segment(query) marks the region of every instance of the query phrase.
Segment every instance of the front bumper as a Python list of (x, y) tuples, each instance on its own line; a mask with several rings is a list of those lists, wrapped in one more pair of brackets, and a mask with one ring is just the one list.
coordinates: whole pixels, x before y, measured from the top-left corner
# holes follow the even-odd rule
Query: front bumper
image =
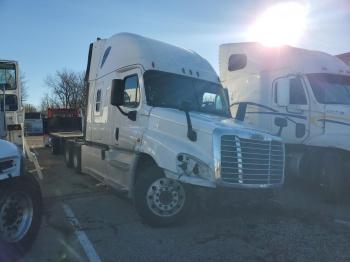
[(223, 180), (211, 181), (198, 177), (189, 176), (181, 175), (172, 172), (168, 170), (165, 170), (165, 174), (167, 178), (173, 179), (181, 182), (186, 184), (190, 184), (196, 186), (211, 188), (218, 188), (246, 189), (271, 189), (278, 188), (282, 187), (283, 183), (277, 184), (232, 184), (221, 181)]

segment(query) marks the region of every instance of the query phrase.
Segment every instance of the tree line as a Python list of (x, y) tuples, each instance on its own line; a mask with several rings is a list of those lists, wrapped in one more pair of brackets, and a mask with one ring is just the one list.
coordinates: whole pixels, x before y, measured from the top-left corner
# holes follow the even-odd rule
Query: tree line
[(37, 108), (30, 104), (25, 104), (26, 112), (32, 112), (39, 111), (45, 114), (48, 108), (54, 108), (81, 109), (85, 109), (87, 98), (87, 85), (84, 79), (86, 73), (82, 72), (78, 72), (71, 70), (63, 69), (57, 71), (52, 75), (48, 75), (45, 80), (45, 84), (48, 88), (48, 92), (43, 95), (39, 108)]

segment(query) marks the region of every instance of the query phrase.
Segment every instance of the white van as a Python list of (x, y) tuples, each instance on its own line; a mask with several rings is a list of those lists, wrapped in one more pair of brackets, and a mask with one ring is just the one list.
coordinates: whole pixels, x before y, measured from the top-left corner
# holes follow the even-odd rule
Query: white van
[(326, 53), (285, 46), (277, 48), (266, 47), (258, 43), (238, 43), (220, 45), (220, 75), (223, 86), (229, 90), (231, 109), (236, 118), (261, 130), (281, 135), (286, 144), (287, 164), (289, 173), (311, 178), (321, 185), (327, 199), (339, 198), (346, 187), (349, 174), (345, 171), (350, 159), (350, 68), (339, 59)]
[(66, 143), (65, 150), (67, 165), (72, 165), (78, 170), (91, 175), (120, 190), (127, 192), (134, 200), (138, 213), (150, 224), (167, 225), (178, 221), (185, 217), (190, 208), (195, 188), (216, 188), (223, 187), (267, 190), (282, 186), (284, 179), (284, 146), (278, 137), (237, 124), (231, 117), (228, 105), (227, 95), (219, 82), (218, 76), (208, 62), (196, 53), (148, 38), (128, 33), (115, 34), (110, 39), (100, 39), (90, 45), (87, 75), (89, 90), (85, 137), (84, 141), (73, 143)]

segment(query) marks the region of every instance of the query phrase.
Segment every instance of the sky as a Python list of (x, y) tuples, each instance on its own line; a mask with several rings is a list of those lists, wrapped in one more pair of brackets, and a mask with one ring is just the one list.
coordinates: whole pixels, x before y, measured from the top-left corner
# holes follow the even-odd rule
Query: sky
[[(220, 44), (249, 41), (256, 40), (247, 38), (247, 32), (254, 22), (266, 9), (275, 4), (286, 1), (260, 0), (239, 1), (227, 0), (205, 1), (207, 0), (145, 1), (69, 0), (44, 1), (40, 0), (0, 0), (0, 19), (1, 23), (0, 46), (0, 59), (19, 60), (22, 74), (24, 72), (29, 95), (27, 102), (39, 107), (42, 96), (50, 91), (45, 84), (45, 80), (48, 75), (53, 75), (58, 70), (67, 69), (77, 71), (85, 71), (89, 44), (95, 41), (96, 37), (107, 38), (118, 32), (131, 32), (170, 43), (185, 48), (194, 50), (209, 61), (218, 72), (218, 48)], [(308, 7), (308, 21), (304, 32), (296, 46), (304, 48), (320, 50), (333, 54), (350, 52), (350, 0), (296, 0)]]

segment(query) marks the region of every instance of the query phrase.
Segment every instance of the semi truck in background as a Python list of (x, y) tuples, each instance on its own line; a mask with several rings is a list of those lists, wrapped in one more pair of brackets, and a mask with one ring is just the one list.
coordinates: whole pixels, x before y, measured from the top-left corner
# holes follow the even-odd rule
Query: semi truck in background
[(26, 112), (25, 114), (24, 125), (25, 135), (42, 135), (43, 133), (43, 120), (42, 113), (38, 112)]
[(10, 61), (0, 61), (0, 85), (2, 92), (2, 96), (0, 96), (1, 105), (0, 112), (0, 261), (14, 261), (21, 257), (30, 247), (36, 236), (40, 226), (42, 211), (42, 200), (40, 187), (35, 177), (26, 173), (23, 149), (24, 144), (23, 129), (23, 111), (21, 108), (21, 93), (18, 72), (18, 63)]
[(250, 190), (257, 189), (266, 191), (281, 187), (284, 181), (284, 146), (279, 137), (240, 124), (231, 117), (227, 94), (219, 82), (217, 75), (208, 62), (196, 53), (161, 42), (129, 33), (114, 34), (110, 39), (99, 39), (90, 45), (86, 75), (89, 88), (86, 122), (83, 140), (65, 141), (65, 152), (67, 165), (72, 166), (79, 172), (86, 173), (117, 189), (125, 192), (132, 199), (139, 214), (150, 225), (169, 225), (182, 220), (190, 210), (194, 194), (199, 189), (204, 190), (225, 188)]
[(24, 131), (24, 108), (22, 104), (21, 95), (22, 90), (21, 85), (18, 63), (16, 61), (0, 60), (0, 102), (1, 110), (5, 112), (6, 122), (7, 140), (8, 140), (20, 146), (23, 145)]
[[(289, 46), (275, 47), (266, 47), (258, 43), (238, 43), (220, 45), (219, 60), (220, 76), (223, 85), (229, 92), (232, 113), (236, 115), (236, 119), (262, 130), (273, 133), (279, 133), (286, 145), (286, 177), (294, 175), (308, 180), (321, 186), (321, 190), (327, 200), (341, 200), (345, 190), (349, 190), (350, 132), (350, 68), (339, 59), (331, 55), (321, 52), (302, 49)], [(283, 130), (275, 124), (286, 126)]]

